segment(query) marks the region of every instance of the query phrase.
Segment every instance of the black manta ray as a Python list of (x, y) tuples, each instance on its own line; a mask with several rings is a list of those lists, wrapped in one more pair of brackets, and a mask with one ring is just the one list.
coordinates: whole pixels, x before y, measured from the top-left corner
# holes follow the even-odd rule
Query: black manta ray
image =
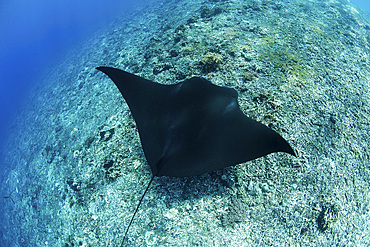
[(109, 76), (117, 86), (128, 105), (136, 122), (144, 153), (153, 175), (136, 209), (126, 230), (126, 235), (141, 202), (155, 176), (185, 177), (198, 175), (255, 159), (274, 152), (285, 152), (295, 156), (294, 152), (288, 142), (272, 129), (244, 115), (240, 109), (237, 101), (238, 95), (236, 90), (228, 87), (222, 87), (212, 84), (209, 80), (199, 77), (194, 77), (174, 85), (165, 85), (156, 83), (118, 69), (109, 67), (98, 67), (97, 69)]

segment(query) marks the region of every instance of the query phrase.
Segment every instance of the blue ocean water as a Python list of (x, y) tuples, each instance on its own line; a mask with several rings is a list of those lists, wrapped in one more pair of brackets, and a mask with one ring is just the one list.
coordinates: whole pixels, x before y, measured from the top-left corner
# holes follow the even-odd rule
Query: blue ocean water
[(370, 1), (366, 0), (351, 0), (352, 3), (356, 5), (361, 9), (369, 13), (370, 13)]
[(0, 143), (5, 138), (16, 113), (30, 89), (44, 72), (54, 64), (58, 63), (65, 53), (80, 44), (99, 28), (119, 15), (123, 15), (148, 0), (113, 0), (109, 1), (85, 0), (81, 1), (63, 0), (51, 1), (41, 0), (31, 1), (17, 0), (15, 1), (0, 1), (0, 8), (0, 125)]

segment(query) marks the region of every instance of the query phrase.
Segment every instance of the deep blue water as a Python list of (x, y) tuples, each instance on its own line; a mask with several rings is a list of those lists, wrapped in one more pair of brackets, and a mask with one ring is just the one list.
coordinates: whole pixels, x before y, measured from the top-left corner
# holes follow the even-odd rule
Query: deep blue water
[(363, 10), (368, 11), (366, 12), (370, 13), (370, 1), (368, 0), (351, 0), (352, 4), (353, 3)]
[(0, 130), (0, 146), (7, 134), (11, 123), (33, 84), (37, 83), (44, 71), (57, 63), (70, 50), (79, 45), (97, 30), (119, 15), (123, 15), (139, 5), (151, 0), (112, 0), (108, 1), (86, 0), (75, 1), (71, 0), (57, 0), (53, 1), (41, 0), (30, 1), (20, 0), (13, 1), (0, 1), (0, 8)]

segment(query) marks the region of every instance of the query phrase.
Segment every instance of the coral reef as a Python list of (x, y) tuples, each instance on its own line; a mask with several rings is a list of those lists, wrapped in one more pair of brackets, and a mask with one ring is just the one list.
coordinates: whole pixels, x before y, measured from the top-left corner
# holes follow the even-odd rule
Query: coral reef
[(222, 55), (211, 52), (209, 52), (200, 60), (200, 64), (202, 64), (203, 70), (204, 72), (208, 73), (215, 70), (215, 69), (219, 67), (219, 66), (222, 62)]

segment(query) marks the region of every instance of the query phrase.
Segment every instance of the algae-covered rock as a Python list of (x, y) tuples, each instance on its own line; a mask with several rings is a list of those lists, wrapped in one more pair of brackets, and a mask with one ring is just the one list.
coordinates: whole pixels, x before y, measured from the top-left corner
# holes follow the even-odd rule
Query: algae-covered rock
[(209, 72), (216, 70), (218, 68), (222, 61), (222, 55), (216, 53), (210, 52), (209, 52), (201, 59), (200, 63), (203, 67), (202, 66), (203, 71), (208, 73)]

